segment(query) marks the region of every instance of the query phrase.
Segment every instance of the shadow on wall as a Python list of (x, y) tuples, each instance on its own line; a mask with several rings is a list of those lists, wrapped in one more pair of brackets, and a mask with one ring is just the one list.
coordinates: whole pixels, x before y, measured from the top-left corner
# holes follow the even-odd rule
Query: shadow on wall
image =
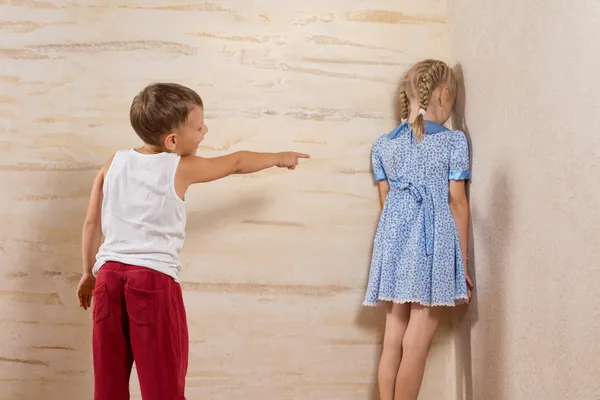
[[(454, 321), (455, 334), (456, 374), (457, 389), (456, 398), (458, 399), (473, 400), (473, 383), (471, 357), (471, 326), (477, 318), (477, 291), (474, 289), (471, 303), (467, 306), (460, 307), (455, 310)], [(456, 65), (454, 68), (457, 80), (457, 96), (454, 109), (452, 116), (452, 128), (464, 132), (468, 140), (471, 166), (471, 171), (473, 171), (473, 153), (472, 138), (465, 120), (466, 98), (464, 76), (461, 65)], [(473, 231), (473, 218), (469, 219), (469, 229), (468, 266), (469, 274), (476, 285), (475, 256), (475, 245)], [(467, 186), (467, 195), (470, 200), (470, 182)]]
[[(507, 316), (504, 298), (507, 279), (503, 273), (507, 268), (507, 247), (509, 243), (509, 235), (513, 224), (512, 207), (512, 190), (506, 167), (500, 164), (491, 179), (493, 189), (489, 196), (472, 198), (470, 184), (467, 189), (471, 205), (472, 216), (470, 220), (469, 241), (469, 272), (475, 286), (471, 305), (457, 309), (455, 320), (456, 331), (458, 335), (456, 342), (458, 390), (457, 398), (468, 400), (484, 399), (489, 400), (499, 400), (504, 399), (503, 391), (502, 372), (506, 366), (502, 364), (501, 352), (504, 344), (504, 324)], [(459, 83), (459, 87), (452, 122), (453, 128), (464, 132), (468, 140), (472, 166), (474, 157), (472, 137), (465, 119), (466, 96), (463, 71), (460, 65), (456, 65), (455, 70)], [(472, 371), (472, 351), (474, 347), (478, 349), (476, 353), (485, 358), (485, 370)], [(489, 215), (481, 215), (476, 212), (479, 201), (489, 204)], [(481, 330), (477, 331), (477, 322), (481, 319), (494, 321), (485, 325), (493, 328), (485, 331)], [(484, 252), (485, 265), (477, 264), (475, 250)], [(471, 344), (471, 328), (476, 329), (475, 342)], [(482, 281), (482, 289), (478, 285), (478, 276), (486, 276)], [(472, 169), (472, 179), (477, 184), (477, 173)], [(485, 140), (480, 136), (478, 140)], [(482, 292), (485, 298), (481, 298)]]
[[(186, 223), (187, 231), (193, 234), (208, 234), (213, 231), (217, 226), (221, 226), (230, 222), (235, 223), (252, 217), (266, 206), (267, 198), (258, 194), (252, 194), (244, 193), (243, 197), (221, 202), (217, 208), (188, 213), (187, 224)], [(185, 242), (194, 243), (195, 246), (203, 241), (190, 240)]]

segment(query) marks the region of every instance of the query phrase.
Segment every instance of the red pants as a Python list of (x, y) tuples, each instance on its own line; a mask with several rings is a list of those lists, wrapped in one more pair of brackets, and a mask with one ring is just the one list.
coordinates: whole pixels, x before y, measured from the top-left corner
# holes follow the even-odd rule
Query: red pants
[(94, 400), (130, 400), (129, 383), (133, 360), (135, 360), (143, 400), (185, 400), (184, 389), (188, 363), (188, 334), (185, 310), (180, 285), (167, 275), (147, 268), (132, 266), (114, 262), (108, 262), (99, 271), (93, 296), (93, 349), (94, 371)]

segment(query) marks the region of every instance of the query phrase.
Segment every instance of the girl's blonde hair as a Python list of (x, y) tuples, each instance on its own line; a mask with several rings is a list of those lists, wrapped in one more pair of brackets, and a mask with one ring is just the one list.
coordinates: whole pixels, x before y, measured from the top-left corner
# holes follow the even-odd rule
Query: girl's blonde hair
[(447, 84), (452, 95), (456, 93), (457, 85), (456, 78), (453, 70), (444, 62), (437, 60), (427, 59), (416, 64), (409, 70), (406, 73), (402, 79), (399, 89), (398, 98), (402, 119), (408, 120), (411, 108), (410, 105), (413, 101), (418, 102), (420, 111), (412, 125), (413, 132), (417, 140), (421, 140), (424, 134), (424, 130), (425, 120), (421, 110), (426, 111), (433, 93), (440, 85)]

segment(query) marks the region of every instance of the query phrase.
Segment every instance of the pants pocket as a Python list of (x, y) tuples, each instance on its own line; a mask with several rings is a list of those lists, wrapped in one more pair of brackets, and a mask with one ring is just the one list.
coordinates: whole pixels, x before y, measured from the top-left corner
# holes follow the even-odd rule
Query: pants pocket
[(96, 324), (107, 318), (110, 314), (110, 308), (109, 303), (108, 292), (105, 284), (102, 284), (94, 289), (92, 292), (93, 300), (93, 319)]
[(125, 289), (125, 297), (128, 315), (130, 320), (136, 324), (141, 325), (152, 325), (157, 323), (160, 314), (159, 309), (160, 304), (158, 300), (160, 290), (147, 290), (135, 288), (126, 284)]

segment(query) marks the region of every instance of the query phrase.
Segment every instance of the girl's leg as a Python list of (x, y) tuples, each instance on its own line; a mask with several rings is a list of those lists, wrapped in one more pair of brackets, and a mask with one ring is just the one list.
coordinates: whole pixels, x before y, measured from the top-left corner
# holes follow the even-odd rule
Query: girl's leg
[(409, 321), (410, 311), (410, 304), (392, 304), (387, 312), (383, 346), (378, 375), (380, 396), (380, 400), (394, 400), (394, 390), (398, 369), (400, 365), (402, 354), (402, 341)]
[(397, 374), (394, 400), (417, 400), (420, 389), (428, 354), (439, 320), (440, 307), (426, 307), (416, 304), (411, 304), (410, 318), (402, 344), (403, 351), (402, 360)]

